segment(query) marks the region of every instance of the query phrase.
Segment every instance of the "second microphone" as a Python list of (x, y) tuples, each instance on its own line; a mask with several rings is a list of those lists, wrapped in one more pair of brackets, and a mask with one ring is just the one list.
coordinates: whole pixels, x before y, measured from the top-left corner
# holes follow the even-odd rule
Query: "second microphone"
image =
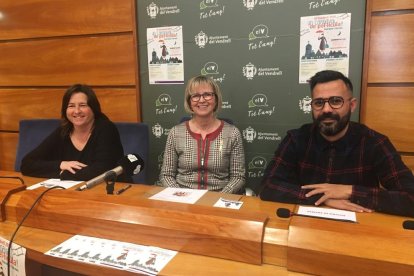
[(86, 184), (76, 189), (79, 191), (82, 191), (86, 189), (89, 189), (99, 184), (104, 182), (114, 175), (118, 176), (122, 174), (122, 173), (128, 176), (131, 176), (137, 174), (144, 169), (144, 160), (137, 154), (128, 154), (118, 161), (119, 166), (115, 167), (115, 168), (104, 173), (86, 182)]

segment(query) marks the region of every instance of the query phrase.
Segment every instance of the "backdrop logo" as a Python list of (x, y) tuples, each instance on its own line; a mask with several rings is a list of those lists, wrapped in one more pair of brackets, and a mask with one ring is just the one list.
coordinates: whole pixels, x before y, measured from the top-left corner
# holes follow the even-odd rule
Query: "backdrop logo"
[(222, 103), (222, 107), (220, 108), (225, 109), (231, 109), (232, 106), (231, 105), (229, 102), (230, 101), (224, 101), (223, 99)]
[(149, 15), (151, 19), (155, 19), (159, 13), (159, 15), (162, 15), (175, 14), (180, 13), (180, 8), (179, 10), (178, 6), (165, 6), (159, 7), (153, 2), (148, 6), (147, 7), (147, 14)]
[(257, 68), (253, 64), (249, 62), (246, 66), (243, 67), (243, 75), (249, 80), (253, 79), (254, 77), (257, 73)]
[(265, 48), (271, 48), (275, 45), (276, 41), (276, 36), (274, 37), (269, 37), (269, 31), (267, 26), (262, 24), (258, 25), (257, 24), (249, 34), (249, 41), (253, 42), (249, 42), (248, 46), (249, 50), (255, 50)]
[(256, 156), (249, 162), (248, 167), (250, 169), (265, 169), (267, 165), (267, 162), (265, 158), (260, 156)]
[(208, 8), (217, 7), (218, 5), (218, 0), (203, 0), (200, 4), (200, 10), (202, 10)]
[(248, 177), (253, 178), (263, 177), (264, 175), (264, 171), (267, 165), (267, 162), (265, 158), (261, 156), (255, 156), (248, 164)]
[(167, 94), (162, 94), (157, 98), (156, 102), (156, 106), (171, 105), (171, 97)]
[(218, 64), (214, 62), (207, 62), (204, 66), (202, 70), (201, 69), (201, 74), (203, 75), (207, 75), (218, 74)]
[(284, 3), (284, 0), (243, 0), (243, 5), (250, 11), (254, 9), (254, 7), (258, 4), (259, 6), (277, 4)]
[(313, 9), (317, 9), (317, 8), (326, 6), (331, 5), (335, 5), (335, 6), (342, 0), (322, 0), (319, 2), (315, 1), (311, 1), (309, 4), (309, 10)]
[(249, 10), (253, 10), (253, 9), (257, 3), (259, 1), (257, 0), (243, 0), (243, 5)]
[(158, 13), (159, 13), (159, 9), (157, 5), (153, 2), (148, 6), (147, 7), (147, 13), (150, 17), (151, 19), (155, 19)]
[(254, 130), (253, 128), (249, 126), (249, 127), (244, 130), (243, 131), (243, 136), (245, 140), (249, 143), (252, 143), (255, 139), (259, 140), (268, 141), (281, 141), (282, 138), (281, 137), (278, 133), (262, 132)]
[(219, 6), (218, 4), (218, 0), (203, 0), (200, 4), (200, 11), (201, 9), (200, 15), (200, 19), (206, 19), (217, 16), (221, 16), (224, 14), (225, 6)]
[(268, 101), (267, 96), (264, 94), (255, 94), (252, 98), (248, 103), (248, 108), (253, 110), (248, 110), (248, 116), (250, 117), (271, 116), (275, 111), (275, 106), (269, 107), (267, 103)]
[(159, 138), (163, 135), (164, 131), (163, 127), (159, 124), (158, 123), (156, 124), (152, 127), (152, 131), (153, 135), (157, 138)]
[(253, 79), (255, 75), (263, 77), (267, 77), (280, 76), (283, 74), (283, 71), (278, 68), (274, 67), (261, 67), (257, 68), (256, 66), (249, 62), (246, 66), (243, 67), (243, 74), (248, 80), (252, 80)]
[(225, 74), (224, 74), (220, 76), (219, 74), (220, 74), (218, 70), (219, 68), (218, 64), (214, 62), (207, 62), (201, 70), (201, 74), (210, 76), (214, 81), (221, 83), (223, 82), (225, 78)]
[(169, 133), (171, 129), (164, 128), (158, 123), (157, 123), (151, 127), (153, 135), (157, 138), (161, 138), (164, 134), (164, 136), (168, 136)]
[(198, 46), (200, 47), (198, 48), (204, 48), (205, 46), (208, 42), (208, 36), (202, 31), (200, 31), (195, 37), (195, 41)]
[(200, 48), (205, 48), (206, 45), (210, 44), (227, 44), (231, 43), (231, 39), (228, 35), (208, 36), (202, 31), (200, 31), (195, 37), (195, 42), (199, 47)]
[(303, 114), (309, 114), (311, 111), (311, 103), (312, 99), (308, 96), (305, 97), (301, 100), (299, 100), (299, 105), (300, 109), (305, 113)]
[(248, 103), (249, 108), (263, 106), (263, 107), (267, 106), (267, 96), (264, 94), (255, 94), (252, 98)]
[(170, 95), (166, 94), (161, 94), (157, 99), (155, 103), (156, 107), (155, 111), (156, 113), (156, 115), (171, 114), (171, 113), (174, 114), (177, 110), (177, 105), (173, 106), (172, 105), (171, 99)]
[(251, 127), (250, 126), (244, 130), (243, 131), (243, 136), (245, 140), (249, 143), (252, 143), (256, 137), (257, 135), (256, 131)]
[(269, 37), (268, 34), (268, 28), (266, 25), (260, 24), (258, 25), (257, 25), (253, 28), (252, 32), (249, 33), (249, 40), (254, 40), (260, 38), (265, 38)]

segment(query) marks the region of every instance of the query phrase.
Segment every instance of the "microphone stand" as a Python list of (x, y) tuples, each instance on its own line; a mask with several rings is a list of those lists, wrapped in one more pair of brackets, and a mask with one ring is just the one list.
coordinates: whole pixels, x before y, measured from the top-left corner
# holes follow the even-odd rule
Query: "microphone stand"
[(113, 195), (115, 182), (116, 182), (117, 174), (113, 171), (109, 171), (106, 175), (105, 177), (106, 187), (107, 194), (109, 194)]
[(25, 184), (24, 180), (20, 177), (16, 176), (0, 176), (0, 178), (5, 179), (18, 179), (21, 183), (23, 185)]

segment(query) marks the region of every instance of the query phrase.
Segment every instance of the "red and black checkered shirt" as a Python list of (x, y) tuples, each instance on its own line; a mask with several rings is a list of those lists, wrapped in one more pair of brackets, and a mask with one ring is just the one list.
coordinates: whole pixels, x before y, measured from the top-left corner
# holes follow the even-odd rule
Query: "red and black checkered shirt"
[(306, 199), (305, 195), (308, 191), (300, 187), (307, 184), (329, 183), (354, 185), (350, 201), (360, 205), (380, 212), (408, 216), (414, 216), (414, 177), (412, 172), (402, 161), (400, 156), (387, 137), (359, 123), (351, 122), (345, 136), (334, 142), (326, 141), (313, 124), (307, 124), (298, 129), (289, 131), (277, 149), (275, 155), (265, 171), (260, 197), (265, 200), (299, 204), (313, 204), (322, 196), (318, 194)]

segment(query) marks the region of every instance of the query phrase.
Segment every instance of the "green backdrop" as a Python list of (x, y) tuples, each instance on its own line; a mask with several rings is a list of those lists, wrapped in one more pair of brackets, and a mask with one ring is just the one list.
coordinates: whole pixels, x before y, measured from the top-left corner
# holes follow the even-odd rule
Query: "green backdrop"
[[(349, 56), (349, 75), (355, 86), (354, 95), (359, 98), (360, 93), (363, 51), (365, 8), (365, 1), (355, 0), (321, 0), (317, 1), (297, 0), (186, 0), (156, 1), (138, 0), (137, 4), (138, 24), (138, 37), (143, 121), (150, 126), (150, 159), (147, 165), (149, 169), (148, 183), (157, 183), (165, 144), (169, 129), (178, 123), (185, 114), (183, 102), (185, 84), (189, 78), (201, 74), (209, 75), (217, 81), (223, 93), (223, 107), (218, 116), (232, 119), (243, 134), (246, 157), (247, 185), (255, 190), (259, 185), (265, 168), (286, 131), (311, 121), (311, 115), (303, 104), (310, 96), (308, 84), (299, 84), (299, 60), (306, 50), (300, 48), (300, 17), (329, 14), (351, 13), (351, 26)], [(182, 26), (183, 44), (184, 84), (149, 84), (147, 41), (147, 28), (157, 28), (167, 26)], [(195, 38), (201, 34), (209, 41), (201, 48)], [(268, 33), (266, 37), (252, 40), (251, 34), (259, 33), (264, 30)], [(256, 73), (251, 79), (247, 77), (249, 69), (254, 69)], [(359, 111), (353, 113), (353, 120), (359, 120)]]

